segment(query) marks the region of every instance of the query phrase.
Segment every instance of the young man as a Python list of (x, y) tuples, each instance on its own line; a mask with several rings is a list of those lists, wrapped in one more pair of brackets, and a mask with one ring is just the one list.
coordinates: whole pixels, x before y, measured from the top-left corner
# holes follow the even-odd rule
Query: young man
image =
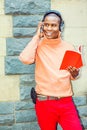
[(36, 34), (30, 42), (21, 53), (19, 57), (20, 60), (25, 64), (30, 64), (35, 62), (36, 66), (35, 67), (35, 75), (36, 85), (35, 89), (37, 96), (35, 107), (37, 117), (39, 125), (41, 129), (42, 130), (56, 130), (56, 125), (59, 123), (63, 129), (64, 130), (82, 130), (82, 129), (78, 115), (74, 104), (72, 98), (73, 93), (71, 83), (71, 79), (76, 79), (79, 74), (79, 70), (77, 68), (70, 66), (65, 70), (60, 70), (60, 66), (64, 55), (67, 50), (71, 50), (74, 51), (74, 47), (61, 39), (61, 27), (62, 27), (64, 23), (61, 15), (58, 11), (52, 10), (46, 13), (43, 18), (42, 22), (39, 23), (38, 26)]

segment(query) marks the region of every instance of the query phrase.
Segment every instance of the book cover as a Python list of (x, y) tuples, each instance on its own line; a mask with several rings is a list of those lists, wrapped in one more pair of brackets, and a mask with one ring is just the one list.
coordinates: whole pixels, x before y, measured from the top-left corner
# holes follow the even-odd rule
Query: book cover
[(62, 63), (60, 67), (60, 69), (66, 69), (69, 67), (67, 66), (72, 66), (78, 68), (79, 68), (83, 66), (82, 57), (80, 53), (73, 51), (67, 50), (65, 53), (64, 57), (63, 58)]

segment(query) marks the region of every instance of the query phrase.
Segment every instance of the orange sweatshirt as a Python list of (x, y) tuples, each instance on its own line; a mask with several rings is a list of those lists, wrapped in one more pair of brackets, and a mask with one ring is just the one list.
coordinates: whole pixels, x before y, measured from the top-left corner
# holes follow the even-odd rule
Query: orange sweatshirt
[(72, 96), (73, 94), (71, 83), (71, 74), (66, 70), (61, 70), (59, 69), (62, 62), (62, 60), (66, 50), (74, 50), (74, 48), (71, 44), (67, 43), (60, 38), (62, 37), (60, 37), (57, 39), (48, 39), (44, 38), (40, 40), (36, 37), (38, 36), (34, 36), (32, 40), (30, 42), (21, 53), (19, 57), (20, 60), (25, 64), (30, 64), (35, 62), (36, 66), (35, 67), (35, 75), (36, 87), (35, 89), (37, 93), (43, 95), (52, 96), (61, 97)]

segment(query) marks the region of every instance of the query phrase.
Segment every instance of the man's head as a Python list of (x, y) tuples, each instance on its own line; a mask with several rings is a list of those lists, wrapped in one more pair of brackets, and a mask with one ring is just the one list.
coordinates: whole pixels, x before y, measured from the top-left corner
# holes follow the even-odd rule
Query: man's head
[(49, 39), (54, 39), (58, 38), (59, 34), (59, 31), (61, 31), (61, 27), (62, 27), (64, 23), (61, 15), (58, 11), (51, 10), (51, 11), (46, 12), (44, 16), (43, 15), (43, 20), (42, 20), (44, 23), (44, 28), (43, 28), (45, 36)]
[(59, 31), (62, 31), (61, 27), (62, 28), (63, 25), (64, 27), (64, 22), (60, 12), (55, 10), (51, 10), (47, 12), (46, 12), (43, 17), (42, 21), (44, 21), (46, 17), (46, 16), (50, 15), (54, 15), (58, 17), (59, 18), (60, 18)]

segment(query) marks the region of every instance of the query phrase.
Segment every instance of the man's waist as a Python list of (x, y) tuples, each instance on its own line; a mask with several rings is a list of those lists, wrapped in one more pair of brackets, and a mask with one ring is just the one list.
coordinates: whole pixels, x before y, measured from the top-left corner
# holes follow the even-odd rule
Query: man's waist
[[(42, 84), (38, 84), (40, 85), (36, 84), (35, 90), (38, 95), (39, 93), (39, 97), (41, 95), (42, 96), (46, 95), (47, 96), (51, 96), (52, 98), (56, 97), (59, 98), (68, 96), (72, 96), (73, 94), (72, 88), (71, 84), (66, 85), (66, 84), (63, 85), (62, 83), (59, 87), (59, 84), (58, 87), (56, 83), (56, 85), (50, 85), (50, 87), (48, 83), (45, 87), (45, 83), (44, 85)], [(54, 87), (53, 88), (53, 86), (54, 86)]]
[(37, 94), (37, 99), (40, 100), (58, 100), (68, 98), (72, 96), (63, 97), (63, 96), (58, 97), (54, 96), (46, 96)]

